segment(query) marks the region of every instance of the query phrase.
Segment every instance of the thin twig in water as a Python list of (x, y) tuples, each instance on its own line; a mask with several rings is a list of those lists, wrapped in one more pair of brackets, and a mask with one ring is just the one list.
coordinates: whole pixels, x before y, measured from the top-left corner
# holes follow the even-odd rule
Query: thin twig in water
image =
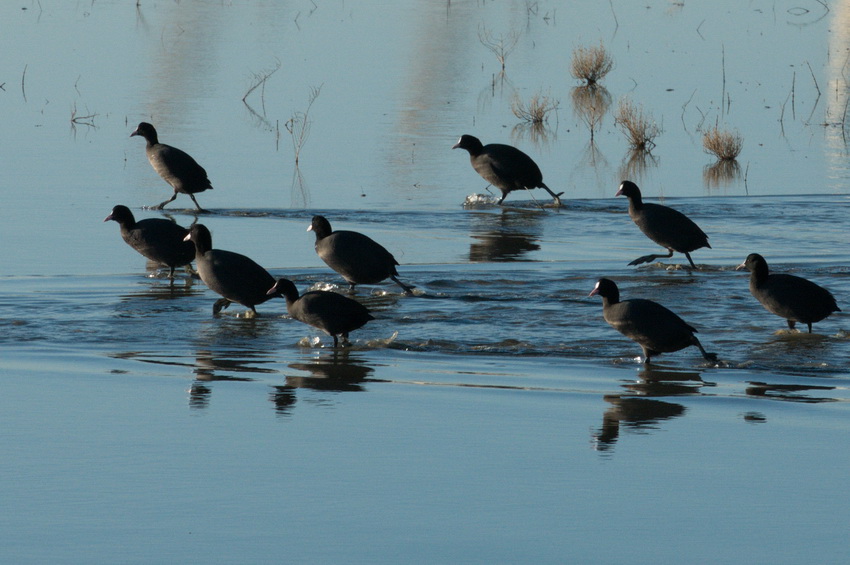
[[(725, 60), (725, 47), (726, 46), (722, 45), (722, 92), (721, 101), (726, 100), (726, 83)], [(721, 102), (721, 117), (723, 114), (723, 106)]]
[(613, 34), (614, 36), (618, 30), (619, 26), (618, 20), (614, 9), (613, 2), (612, 0), (609, 0), (609, 5), (611, 9), (612, 15), (614, 19), (615, 25), (615, 26)]
[(311, 92), (305, 112), (295, 112), (292, 116), (285, 124), (286, 129), (290, 134), (292, 139), (295, 156), (296, 169), (299, 165), (300, 153), (308, 137), (311, 123), (309, 119), (309, 113), (312, 106), (319, 95), (323, 85), (311, 88)]
[(496, 37), (485, 27), (479, 29), (478, 37), (481, 43), (496, 56), (501, 65), (502, 72), (505, 70), (507, 57), (513, 50), (516, 46), (520, 37), (520, 33), (516, 31), (512, 30), (506, 35), (502, 34)]
[(809, 69), (819, 97), (821, 94), (821, 92), (817, 81), (812, 68), (808, 61), (806, 63)]
[[(265, 84), (266, 81), (276, 72), (281, 68), (281, 62), (278, 58), (274, 68), (268, 71), (257, 73), (254, 74), (255, 81), (253, 85), (247, 90), (242, 99), (243, 103), (245, 103), (248, 96), (259, 87)], [(264, 90), (260, 92), (264, 94)], [(264, 106), (264, 101), (261, 102)]]
[(26, 72), (28, 67), (27, 63), (24, 68), (22, 73), (21, 86), (23, 98), (26, 103), (27, 99), (25, 89), (25, 80)]
[(697, 90), (695, 89), (692, 93), (690, 97), (682, 107), (681, 121), (682, 121), (685, 132), (687, 132), (688, 131), (684, 117), (686, 111), (686, 107), (689, 105), (693, 98)]

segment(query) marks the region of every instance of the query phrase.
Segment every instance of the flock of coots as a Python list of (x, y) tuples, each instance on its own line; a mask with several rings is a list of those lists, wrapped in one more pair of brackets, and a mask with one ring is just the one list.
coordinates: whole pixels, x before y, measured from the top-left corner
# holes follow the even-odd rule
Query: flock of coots
[[(337, 292), (311, 291), (300, 296), (293, 282), (284, 278), (276, 280), (265, 269), (245, 255), (213, 248), (210, 231), (200, 223), (187, 229), (165, 219), (136, 220), (127, 206), (117, 205), (105, 219), (118, 222), (123, 240), (149, 260), (167, 266), (173, 279), (174, 269), (195, 262), (199, 277), (212, 290), (223, 297), (212, 306), (215, 315), (234, 301), (256, 313), (256, 306), (278, 295), (285, 299), (289, 316), (332, 335), (336, 348), (341, 336), (345, 344), (350, 333), (374, 319), (365, 306)], [(615, 281), (601, 277), (589, 295), (602, 297), (604, 321), (642, 347), (645, 364), (659, 354), (696, 346), (707, 361), (716, 362), (716, 354), (706, 352), (696, 335), (697, 331), (672, 311), (654, 301), (636, 298), (621, 301)], [(356, 284), (374, 284), (390, 278), (409, 295), (414, 287), (400, 281), (395, 257), (375, 240), (355, 231), (333, 231), (327, 218), (315, 215), (309, 228), (316, 236), (315, 248), (319, 257), (354, 289)], [(831, 292), (808, 280), (787, 274), (770, 274), (766, 260), (754, 252), (737, 268), (750, 270), (750, 292), (768, 311), (785, 319), (791, 330), (798, 323), (806, 324), (810, 334), (813, 324), (840, 310)], [(676, 252), (684, 254), (692, 268), (696, 268), (690, 253), (701, 248), (710, 248), (708, 237), (693, 221), (677, 210), (656, 203), (644, 203), (638, 185), (624, 180), (615, 195), (627, 197), (629, 217), (648, 238), (667, 250), (667, 254), (647, 254), (628, 263), (633, 266), (672, 256)], [(540, 169), (530, 157), (514, 147), (501, 144), (484, 145), (476, 137), (464, 134), (453, 147), (468, 150), (471, 165), (487, 182), (501, 191), (500, 205), (511, 191), (543, 188), (553, 197), (553, 206), (561, 206), (560, 197), (545, 184)], [(203, 211), (194, 195), (212, 187), (205, 170), (187, 153), (159, 142), (155, 127), (143, 121), (131, 135), (146, 138), (146, 154), (154, 170), (174, 189), (174, 195), (154, 208), (160, 209), (182, 193), (189, 195), (199, 211)]]

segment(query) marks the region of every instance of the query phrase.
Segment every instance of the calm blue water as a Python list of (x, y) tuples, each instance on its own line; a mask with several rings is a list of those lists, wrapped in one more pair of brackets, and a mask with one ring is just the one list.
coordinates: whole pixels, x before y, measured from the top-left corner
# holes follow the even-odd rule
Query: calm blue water
[[(793, 333), (749, 295), (746, 273), (733, 270), (751, 251), (763, 254), (775, 270), (804, 276), (832, 290), (844, 311), (850, 311), (850, 253), (847, 246), (850, 174), (841, 118), (847, 95), (847, 4), (688, 4), (428, 3), (51, 3), (0, 6), (0, 104), (3, 110), (0, 227), (0, 453), (0, 555), (14, 563), (210, 562), (411, 563), (842, 563), (848, 553), (846, 487), (850, 348), (846, 312), (817, 323), (813, 335)], [(259, 306), (260, 317), (246, 320), (239, 306), (214, 319), (212, 292), (183, 272), (172, 284), (121, 241), (116, 224), (101, 220), (120, 202), (139, 217), (171, 217), (185, 226), (197, 220), (211, 227), (215, 247), (242, 252), (300, 287), (337, 288), (342, 281), (314, 256), (310, 216), (324, 213), (336, 228), (362, 231), (385, 245), (400, 261), (402, 279), (418, 286), (412, 298), (391, 285), (362, 286), (356, 295), (377, 318), (352, 335), (353, 347), (333, 352), (330, 338), (286, 317), (282, 299)], [(605, 83), (614, 104), (625, 95), (649, 110), (664, 130), (645, 168), (627, 168), (629, 151), (609, 111), (590, 145), (588, 128), (576, 111), (568, 67), (573, 47), (603, 40), (617, 62)], [(720, 362), (707, 364), (694, 348), (663, 356), (648, 369), (637, 361), (640, 348), (603, 323), (600, 299), (587, 296), (600, 275), (616, 280), (623, 296), (657, 299), (691, 323)], [(492, 205), (464, 153), (449, 150), (462, 132), (517, 145), (536, 158), (550, 187), (565, 191), (565, 209), (541, 210), (528, 194), (510, 194), (503, 209)], [(624, 176), (694, 219), (709, 235), (712, 248), (693, 252), (699, 271), (681, 270), (682, 255), (639, 269), (627, 262), (657, 249), (628, 219), (626, 200), (612, 197)], [(154, 122), (162, 140), (191, 152), (207, 169), (216, 189), (197, 196), (210, 213), (196, 217), (184, 195), (163, 212), (145, 210), (171, 193), (144, 159), (143, 141), (128, 136), (141, 119)], [(738, 129), (746, 141), (737, 176), (712, 177), (700, 132), (716, 122)], [(543, 89), (561, 101), (543, 132), (517, 127), (509, 102)], [(297, 169), (286, 121), (306, 109), (311, 89), (321, 86)], [(477, 34), (520, 34), (504, 76)], [(242, 102), (256, 75), (276, 68), (281, 68)]]

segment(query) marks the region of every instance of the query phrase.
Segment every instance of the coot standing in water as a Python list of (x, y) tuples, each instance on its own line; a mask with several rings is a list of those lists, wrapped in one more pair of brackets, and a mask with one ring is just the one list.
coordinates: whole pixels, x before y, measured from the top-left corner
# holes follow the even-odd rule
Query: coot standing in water
[(645, 299), (633, 299), (620, 301), (618, 287), (611, 279), (600, 278), (588, 296), (600, 295), (603, 301), (603, 316), (606, 322), (622, 334), (639, 344), (642, 348), (645, 359), (644, 363), (650, 363), (651, 358), (662, 353), (675, 352), (690, 346), (697, 346), (705, 359), (712, 362), (718, 360), (714, 353), (707, 353), (695, 335), (698, 331), (669, 309), (656, 302)]
[(116, 205), (104, 221), (114, 220), (119, 224), (121, 235), (125, 242), (142, 255), (152, 261), (169, 267), (169, 278), (174, 279), (174, 268), (190, 264), (195, 257), (195, 249), (192, 243), (183, 241), (190, 231), (172, 221), (160, 218), (152, 218), (136, 221), (130, 209), (122, 205)]
[(797, 322), (804, 323), (808, 326), (808, 333), (812, 333), (812, 324), (821, 321), (834, 312), (840, 311), (832, 294), (824, 288), (804, 278), (787, 274), (770, 274), (767, 262), (761, 255), (752, 252), (737, 269), (747, 269), (750, 273), (749, 288), (752, 295), (770, 312), (785, 319), (789, 328), (794, 329)]
[(199, 211), (203, 211), (193, 194), (213, 188), (204, 169), (189, 155), (180, 149), (158, 142), (157, 132), (153, 125), (142, 121), (130, 136), (142, 136), (146, 141), (146, 154), (150, 163), (154, 169), (174, 190), (172, 197), (156, 206), (155, 209), (161, 209), (167, 204), (176, 199), (178, 193), (188, 194)]
[(236, 302), (248, 308), (256, 315), (255, 306), (272, 298), (267, 293), (268, 289), (274, 285), (275, 279), (264, 268), (248, 257), (234, 252), (212, 248), (212, 239), (208, 228), (202, 224), (194, 224), (185, 239), (194, 243), (196, 266), (201, 280), (212, 290), (222, 296), (213, 306), (214, 315), (227, 308), (231, 302)]
[(307, 292), (300, 296), (294, 284), (289, 279), (281, 278), (276, 281), (272, 287), (267, 290), (269, 297), (278, 296), (285, 298), (288, 312), (292, 318), (317, 328), (332, 336), (334, 341), (334, 348), (338, 347), (338, 336), (343, 337), (343, 344), (348, 341), (349, 332), (358, 329), (374, 318), (369, 312), (367, 308), (355, 300), (331, 291), (313, 291)]
[(629, 215), (634, 222), (645, 235), (654, 242), (668, 250), (668, 255), (656, 254), (651, 254), (640, 257), (632, 261), (628, 265), (637, 265), (650, 262), (660, 258), (667, 258), (672, 257), (674, 251), (684, 253), (693, 269), (697, 268), (690, 257), (690, 252), (703, 247), (710, 248), (707, 235), (691, 220), (680, 212), (663, 205), (643, 202), (640, 190), (636, 184), (630, 181), (623, 181), (620, 186), (615, 196), (625, 195), (629, 201)]
[(399, 264), (392, 254), (379, 244), (367, 236), (358, 232), (341, 230), (333, 231), (329, 222), (324, 216), (315, 215), (307, 231), (314, 231), (316, 238), (315, 248), (318, 255), (329, 267), (344, 277), (353, 291), (356, 284), (374, 284), (389, 278), (398, 284), (409, 295), (414, 288), (399, 281), (396, 268)]
[(500, 190), (502, 194), (498, 204), (502, 204), (506, 196), (512, 191), (524, 189), (543, 188), (554, 198), (553, 206), (561, 206), (560, 196), (563, 192), (556, 194), (543, 183), (542, 174), (537, 164), (525, 153), (514, 147), (502, 144), (493, 144), (483, 145), (479, 139), (471, 135), (464, 134), (451, 149), (461, 148), (468, 151), (471, 163), (476, 172), (488, 182)]

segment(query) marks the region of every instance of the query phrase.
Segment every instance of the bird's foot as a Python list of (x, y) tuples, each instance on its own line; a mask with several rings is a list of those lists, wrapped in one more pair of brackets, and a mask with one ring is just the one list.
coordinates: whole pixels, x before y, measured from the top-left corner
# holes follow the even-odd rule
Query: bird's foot
[(213, 308), (213, 315), (217, 315), (223, 310), (227, 309), (230, 304), (230, 300), (225, 298), (221, 298), (214, 303)]

